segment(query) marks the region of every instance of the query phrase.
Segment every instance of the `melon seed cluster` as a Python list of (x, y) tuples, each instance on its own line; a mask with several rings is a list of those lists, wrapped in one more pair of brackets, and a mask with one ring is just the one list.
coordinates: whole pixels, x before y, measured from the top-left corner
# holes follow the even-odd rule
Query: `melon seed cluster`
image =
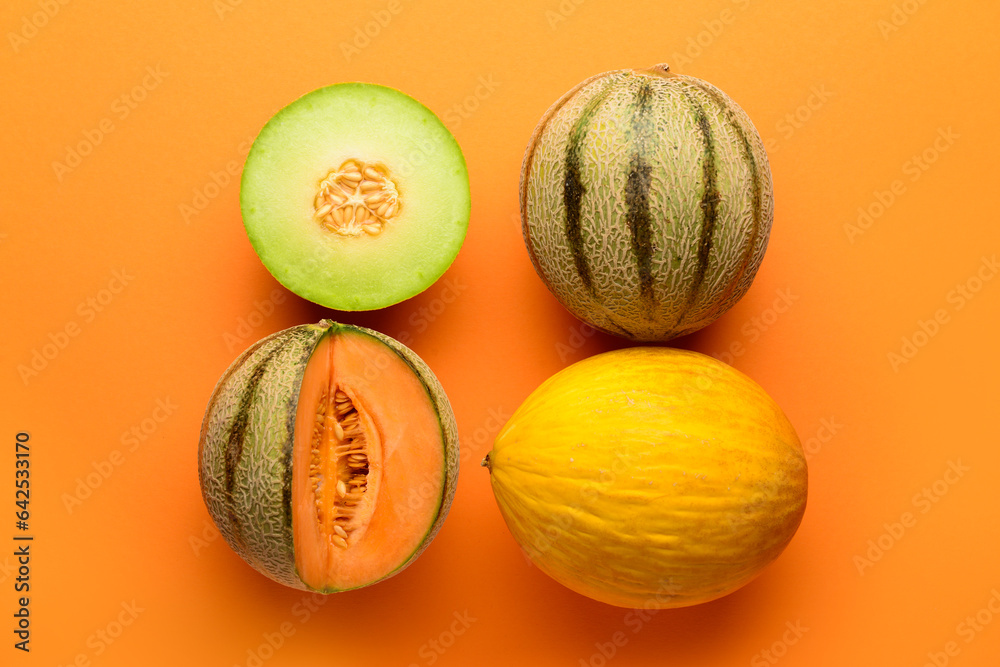
[[(318, 405), (313, 435), (310, 465), (310, 478), (315, 498), (318, 524), (326, 528), (332, 543), (342, 548), (348, 547), (348, 537), (354, 528), (352, 521), (356, 508), (367, 488), (368, 463), (367, 444), (357, 411), (346, 393), (336, 389), (332, 404), (328, 402), (329, 394), (324, 390)], [(324, 481), (330, 484), (330, 488), (324, 488)]]
[(319, 189), (314, 202), (315, 212), (314, 216), (327, 229), (343, 236), (357, 237), (363, 234), (374, 236), (379, 234), (387, 222), (398, 214), (400, 208), (399, 193), (385, 166), (374, 164), (367, 164), (357, 159), (348, 159), (336, 170), (332, 171), (319, 184)]

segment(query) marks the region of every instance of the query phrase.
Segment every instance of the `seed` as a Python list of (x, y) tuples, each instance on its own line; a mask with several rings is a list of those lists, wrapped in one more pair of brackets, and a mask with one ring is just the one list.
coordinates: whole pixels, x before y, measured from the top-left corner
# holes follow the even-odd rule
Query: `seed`
[(381, 230), (381, 226), (376, 223), (368, 223), (363, 225), (362, 226), (363, 230), (370, 235), (375, 235), (379, 234)]
[(365, 203), (370, 206), (371, 206), (386, 198), (387, 194), (383, 191), (379, 191), (364, 198)]
[(334, 433), (338, 440), (343, 440), (345, 436), (344, 430), (340, 423), (333, 419), (333, 425)]
[(347, 160), (340, 166), (339, 172), (344, 173), (359, 172), (360, 168), (356, 161), (352, 160)]
[(347, 489), (346, 485), (342, 480), (338, 480), (336, 487), (338, 494), (342, 497), (347, 494)]
[(346, 539), (348, 536), (347, 532), (340, 525), (334, 524), (333, 528), (334, 532), (342, 538)]
[(333, 536), (332, 540), (336, 545), (346, 549), (348, 546), (347, 541), (343, 537), (337, 536)]
[(346, 207), (342, 207), (334, 210), (332, 214), (333, 220), (336, 224), (343, 224), (345, 220), (347, 208)]
[(364, 223), (368, 219), (369, 215), (368, 209), (360, 205), (355, 208), (355, 220), (360, 223)]
[(328, 204), (324, 204), (315, 211), (315, 216), (320, 219), (324, 217), (332, 208), (332, 204), (326, 203)]
[(379, 206), (377, 210), (377, 215), (384, 218), (387, 212), (392, 205), (392, 202), (386, 201)]
[(364, 170), (365, 177), (371, 180), (380, 181), (384, 178), (383, 174), (371, 167), (366, 167)]
[(345, 181), (351, 182), (354, 184), (362, 180), (362, 175), (357, 171), (353, 171), (340, 174), (340, 178)]
[(387, 218), (391, 218), (395, 215), (398, 210), (398, 202), (393, 202), (387, 210), (383, 217)]
[(345, 181), (337, 183), (343, 191), (343, 192), (349, 195), (354, 194), (355, 188), (355, 184)]
[(369, 181), (361, 182), (360, 188), (360, 192), (363, 193), (371, 192), (382, 188), (382, 184), (378, 182)]

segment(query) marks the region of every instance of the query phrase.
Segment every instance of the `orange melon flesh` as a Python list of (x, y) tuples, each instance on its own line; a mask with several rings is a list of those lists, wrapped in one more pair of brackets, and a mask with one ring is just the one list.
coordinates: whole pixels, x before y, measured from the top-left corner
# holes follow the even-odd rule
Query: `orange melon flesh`
[[(292, 509), (295, 562), (300, 579), (312, 589), (328, 592), (357, 588), (383, 579), (407, 563), (424, 541), (440, 511), (445, 479), (445, 444), (436, 408), (423, 384), (409, 364), (382, 342), (359, 331), (333, 330), (321, 339), (307, 364), (299, 394), (293, 449)], [(351, 424), (351, 417), (341, 419), (344, 408), (357, 412), (356, 436), (340, 438), (334, 423)], [(337, 481), (365, 479), (359, 490), (346, 496), (337, 490)], [(352, 450), (356, 453), (355, 469), (346, 465)], [(351, 404), (337, 402), (345, 393)]]

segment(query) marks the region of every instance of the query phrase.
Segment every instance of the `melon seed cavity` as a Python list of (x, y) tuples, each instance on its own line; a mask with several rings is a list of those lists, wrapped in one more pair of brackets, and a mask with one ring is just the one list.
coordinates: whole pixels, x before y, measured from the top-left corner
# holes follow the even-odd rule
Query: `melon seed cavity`
[(338, 389), (333, 392), (332, 402), (328, 392), (324, 391), (317, 406), (310, 458), (309, 474), (316, 505), (316, 520), (332, 544), (347, 549), (351, 534), (358, 526), (355, 517), (357, 507), (368, 488), (368, 445), (358, 412), (347, 394)]
[(318, 185), (318, 191), (314, 201), (314, 217), (327, 229), (342, 236), (355, 237), (365, 235), (374, 236), (380, 234), (387, 222), (398, 215), (400, 209), (399, 192), (386, 167), (380, 164), (368, 164), (358, 159), (348, 159), (339, 168), (331, 171)]

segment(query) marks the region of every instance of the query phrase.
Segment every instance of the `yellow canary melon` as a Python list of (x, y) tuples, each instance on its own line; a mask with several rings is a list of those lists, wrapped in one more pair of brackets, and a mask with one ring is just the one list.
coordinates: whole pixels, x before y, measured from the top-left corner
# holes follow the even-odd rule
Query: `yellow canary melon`
[(525, 400), (498, 435), (483, 465), (489, 468), (492, 487), (499, 509), (513, 536), (538, 568), (570, 589), (594, 599), (621, 607), (669, 608), (692, 605), (721, 597), (748, 583), (782, 552), (800, 525), (807, 501), (807, 465), (796, 431), (775, 401), (753, 380), (722, 362), (695, 352), (665, 348), (641, 347), (603, 353), (573, 364), (547, 380)]

